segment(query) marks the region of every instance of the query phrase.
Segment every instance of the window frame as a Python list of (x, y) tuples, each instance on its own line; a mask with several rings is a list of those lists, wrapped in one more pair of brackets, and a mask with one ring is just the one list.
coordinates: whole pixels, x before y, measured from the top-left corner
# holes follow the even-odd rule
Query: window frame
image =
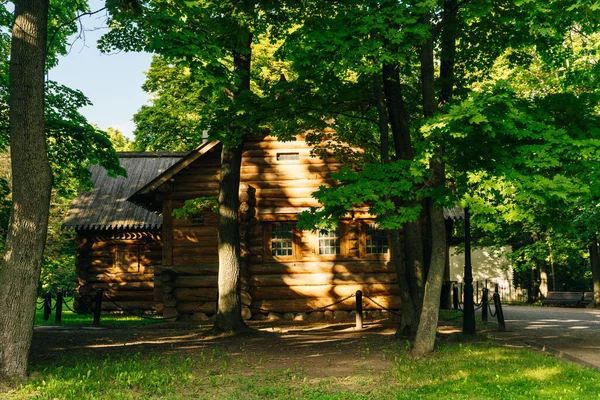
[(391, 259), (391, 239), (390, 235), (389, 230), (381, 230), (387, 232), (387, 253), (367, 253), (367, 239), (368, 237), (367, 232), (370, 225), (375, 225), (375, 222), (371, 220), (365, 220), (360, 222), (360, 226), (359, 233), (360, 231), (359, 250), (359, 256), (361, 259), (374, 260), (387, 260)]
[[(321, 248), (320, 243), (321, 240), (334, 239), (330, 237), (321, 238), (320, 233), (321, 235), (321, 230), (318, 231), (316, 235), (316, 242), (315, 251), (316, 255), (320, 258), (334, 258), (339, 257), (344, 255), (344, 242), (343, 237), (344, 230), (339, 223), (336, 229), (337, 233), (338, 246), (334, 246), (339, 249), (339, 253), (329, 254), (321, 254), (320, 252)], [(329, 232), (332, 230), (328, 230)]]
[[(264, 258), (270, 260), (292, 261), (300, 259), (300, 247), (299, 232), (296, 227), (296, 221), (274, 221), (266, 224), (264, 231), (263, 242), (264, 240)], [(283, 256), (273, 255), (273, 240), (272, 235), (274, 227), (278, 225), (292, 225), (292, 255), (287, 255)]]

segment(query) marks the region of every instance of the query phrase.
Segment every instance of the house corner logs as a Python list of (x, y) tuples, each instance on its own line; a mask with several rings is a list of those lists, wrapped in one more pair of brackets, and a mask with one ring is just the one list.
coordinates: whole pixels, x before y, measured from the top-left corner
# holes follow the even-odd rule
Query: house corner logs
[(255, 189), (243, 181), (240, 185), (239, 193), (240, 205), (239, 209), (240, 223), (240, 266), (242, 317), (244, 319), (250, 319), (252, 315), (250, 308), (252, 301), (249, 291), (249, 277), (250, 249), (250, 231), (251, 223), (256, 221), (256, 212), (255, 208), (256, 202), (255, 193)]

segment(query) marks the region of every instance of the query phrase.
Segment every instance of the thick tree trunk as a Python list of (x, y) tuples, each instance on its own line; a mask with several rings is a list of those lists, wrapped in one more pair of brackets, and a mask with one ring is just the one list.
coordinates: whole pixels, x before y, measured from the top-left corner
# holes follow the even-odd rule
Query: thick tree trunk
[[(218, 245), (219, 264), (218, 283), (219, 294), (217, 314), (213, 330), (220, 332), (240, 332), (247, 328), (241, 314), (241, 287), (240, 238), (238, 214), (239, 198), (240, 172), (243, 148), (243, 140), (244, 132), (235, 132), (231, 134), (238, 134), (240, 138), (236, 147), (228, 148), (225, 143), (222, 150), (220, 188), (219, 194)], [(245, 30), (234, 52), (234, 67), (240, 80), (235, 96), (250, 89), (251, 45), (253, 35)], [(233, 126), (234, 130), (239, 128)]]
[(440, 206), (432, 204), (431, 222), (432, 228), (432, 248), (430, 268), (426, 283), (425, 292), (419, 326), (417, 332), (412, 352), (412, 356), (419, 357), (432, 351), (434, 347), (437, 328), (440, 305), (440, 299), (445, 263), (445, 255), (446, 237), (444, 229), (444, 221), (443, 210)]
[(44, 121), (44, 83), (48, 14), (48, 0), (15, 0), (15, 18), (12, 35), (10, 66), (9, 126), (13, 185), (13, 205), (5, 249), (0, 266), (0, 304), (2, 308), (0, 315), (0, 376), (13, 378), (21, 378), (26, 376), (27, 362), (31, 341), (41, 263), (46, 238), (52, 180), (52, 174), (47, 156)]
[(393, 259), (398, 280), (398, 284), (402, 301), (402, 306), (401, 323), (397, 330), (396, 335), (400, 337), (406, 337), (413, 338), (419, 323), (419, 313), (414, 302), (407, 279), (406, 266), (403, 257), (402, 250), (403, 244), (400, 233), (397, 229), (391, 232), (391, 247), (393, 255)]
[(594, 299), (593, 303), (594, 307), (599, 308), (600, 306), (600, 258), (599, 254), (598, 245), (597, 235), (595, 233), (589, 249), (590, 253), (590, 260), (592, 269), (593, 289), (593, 293)]
[[(391, 129), (397, 158), (404, 160), (413, 160), (414, 154), (410, 135), (409, 116), (404, 103), (400, 81), (399, 68), (397, 64), (384, 64), (382, 69), (384, 84), (383, 84)], [(411, 291), (411, 295), (418, 313), (420, 313), (424, 290), (424, 285), (423, 238), (422, 229), (420, 221), (406, 223), (404, 227), (404, 241), (406, 270)]]
[[(396, 333), (397, 336), (406, 337), (410, 337), (414, 336), (418, 323), (418, 319), (419, 315), (416, 309), (411, 292), (404, 259), (403, 254), (403, 244), (399, 230), (394, 230), (390, 232), (391, 240), (391, 247), (402, 304), (401, 322)], [(389, 123), (388, 112), (386, 108), (385, 97), (380, 76), (374, 75), (374, 96), (379, 116), (379, 121), (381, 157), (382, 163), (389, 163)]]

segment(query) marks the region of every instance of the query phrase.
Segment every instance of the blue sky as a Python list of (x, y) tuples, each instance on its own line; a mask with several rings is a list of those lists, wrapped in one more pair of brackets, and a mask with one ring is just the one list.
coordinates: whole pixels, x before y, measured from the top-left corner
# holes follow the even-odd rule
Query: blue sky
[[(145, 79), (144, 73), (149, 67), (152, 55), (145, 53), (135, 53), (101, 54), (96, 45), (97, 40), (106, 32), (106, 14), (103, 12), (93, 16), (81, 18), (85, 31), (85, 41), (78, 39), (73, 45), (69, 54), (61, 59), (58, 66), (49, 72), (50, 79), (72, 88), (81, 90), (91, 101), (94, 105), (83, 108), (81, 112), (92, 123), (96, 123), (102, 130), (110, 127), (117, 128), (130, 137), (135, 126), (132, 120), (133, 116), (142, 105), (147, 103), (149, 95), (140, 88)], [(90, 7), (92, 11), (102, 8), (104, 4), (104, 0), (90, 0)]]

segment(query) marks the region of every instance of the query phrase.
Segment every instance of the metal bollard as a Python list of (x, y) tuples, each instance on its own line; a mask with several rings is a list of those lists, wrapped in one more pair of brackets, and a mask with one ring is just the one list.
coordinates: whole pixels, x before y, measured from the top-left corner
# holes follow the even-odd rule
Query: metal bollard
[(453, 289), (453, 308), (454, 310), (458, 310), (459, 308), (459, 291), (457, 286), (454, 286)]
[(489, 303), (488, 294), (488, 290), (485, 286), (482, 290), (482, 318), (483, 322), (488, 322), (488, 307)]
[(48, 320), (52, 310), (52, 300), (51, 293), (47, 292), (44, 296), (44, 301), (43, 318), (46, 322)]
[(499, 293), (495, 292), (493, 296), (494, 303), (496, 310), (496, 315), (498, 323), (499, 331), (504, 332), (506, 331), (505, 321), (504, 318)]
[(63, 293), (60, 289), (57, 293), (56, 305), (55, 322), (57, 323), (61, 323), (62, 319), (62, 315), (63, 297)]
[(362, 329), (363, 327), (363, 317), (362, 296), (362, 292), (363, 291), (360, 290), (356, 291), (356, 329)]
[(96, 293), (95, 304), (94, 313), (93, 324), (96, 328), (100, 326), (100, 319), (101, 311), (103, 296), (103, 290), (101, 289), (97, 289)]

